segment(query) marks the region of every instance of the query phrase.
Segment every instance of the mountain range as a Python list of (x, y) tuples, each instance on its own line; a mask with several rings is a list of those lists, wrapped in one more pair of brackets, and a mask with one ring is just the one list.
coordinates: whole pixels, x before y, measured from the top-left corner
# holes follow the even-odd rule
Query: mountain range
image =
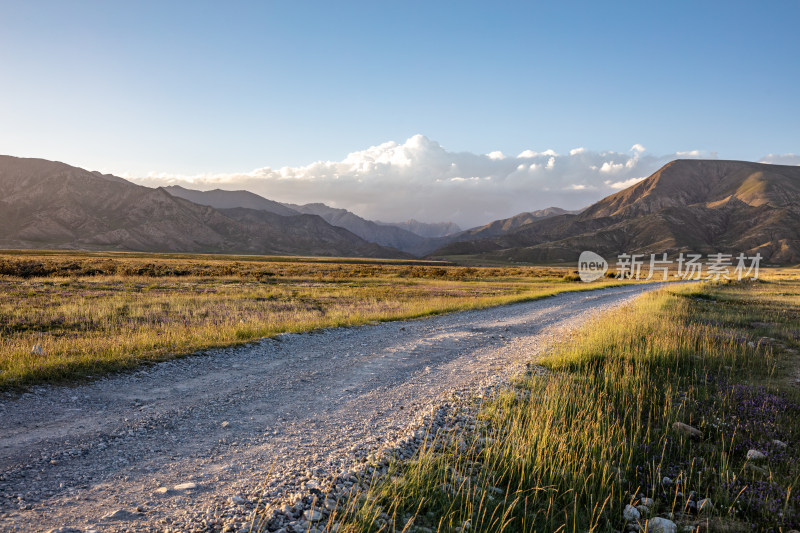
[(405, 258), (407, 254), (366, 241), (343, 228), (332, 226), (318, 216), (300, 214), (284, 216), (260, 209), (239, 207), (228, 209), (217, 209), (174, 196), (162, 188), (149, 188), (133, 184), (123, 179), (91, 172), (58, 162), (0, 156), (0, 246), (7, 248), (37, 248), (173, 252), (314, 255)]
[(483, 259), (531, 262), (551, 262), (574, 261), (583, 250), (590, 250), (611, 258), (623, 253), (668, 253), (672, 255), (682, 252), (748, 254), (760, 253), (767, 261), (774, 263), (797, 263), (800, 259), (800, 167), (720, 160), (677, 160), (667, 164), (643, 181), (599, 201), (579, 213), (566, 213), (531, 222), (499, 235), (470, 241), (453, 242), (434, 252), (434, 256), (455, 258), (466, 255)]
[(413, 221), (389, 223), (366, 220), (348, 211), (317, 203), (300, 205), (280, 203), (246, 191), (196, 191), (176, 186), (152, 188), (136, 185), (121, 178), (46, 160), (0, 156), (0, 246), (7, 248), (40, 248), (174, 252), (349, 256), (403, 258), (426, 256), (454, 260), (550, 263), (575, 261), (582, 250), (592, 250), (609, 258), (622, 253), (759, 253), (771, 263), (800, 263), (800, 167), (717, 160), (675, 160), (640, 182), (577, 212), (554, 208), (524, 213), (464, 231), (451, 223), (429, 224)]

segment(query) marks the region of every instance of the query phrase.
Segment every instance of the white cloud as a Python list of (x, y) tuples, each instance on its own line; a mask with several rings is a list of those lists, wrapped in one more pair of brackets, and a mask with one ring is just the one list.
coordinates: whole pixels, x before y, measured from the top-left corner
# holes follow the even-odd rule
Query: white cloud
[(616, 163), (609, 161), (605, 161), (599, 169), (600, 172), (607, 173), (615, 173), (620, 171), (627, 167), (625, 163)]
[(583, 147), (579, 147), (571, 150), (570, 150), (569, 154), (572, 156), (585, 152), (587, 150)]
[(772, 164), (785, 165), (796, 166), (800, 166), (800, 155), (791, 153), (785, 154), (769, 154), (761, 159), (759, 162)]
[(613, 189), (619, 190), (627, 188), (639, 182), (644, 180), (647, 176), (639, 177), (630, 178), (626, 180), (622, 181), (613, 182), (610, 180), (605, 181), (604, 184)]
[(679, 151), (675, 153), (679, 157), (697, 158), (702, 156), (703, 154), (704, 153), (699, 150), (693, 150), (689, 151)]
[(143, 178), (128, 178), (135, 182), (150, 186), (175, 184), (202, 190), (218, 188), (230, 190), (246, 189), (276, 201), (296, 203), (322, 202), (335, 207), (346, 208), (365, 218), (392, 221), (412, 218), (428, 222), (451, 220), (466, 228), (522, 212), (553, 206), (574, 209), (582, 208), (620, 189), (635, 183), (678, 155), (674, 154), (659, 156), (642, 154), (643, 150), (633, 149), (627, 152), (597, 152), (580, 148), (562, 156), (551, 150), (542, 151), (526, 150), (514, 158), (497, 151), (481, 154), (448, 151), (438, 143), (421, 135), (416, 135), (401, 143), (391, 141), (349, 154), (340, 161), (318, 161), (303, 167), (261, 168), (249, 172), (187, 176), (154, 172)]
[(642, 153), (646, 151), (646, 148), (642, 145), (638, 143), (636, 143), (631, 147), (629, 151), (635, 152), (638, 153)]

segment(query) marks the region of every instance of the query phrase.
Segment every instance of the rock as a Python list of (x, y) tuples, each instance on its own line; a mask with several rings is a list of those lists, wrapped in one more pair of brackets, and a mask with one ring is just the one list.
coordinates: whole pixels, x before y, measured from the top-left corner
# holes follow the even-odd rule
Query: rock
[(645, 497), (640, 499), (640, 505), (647, 506), (645, 507), (651, 508), (653, 507), (655, 503), (653, 499)]
[(322, 512), (317, 510), (306, 510), (303, 515), (304, 519), (310, 522), (316, 522), (320, 520), (324, 517)]
[(172, 487), (172, 490), (180, 492), (194, 490), (198, 488), (197, 484), (193, 482), (187, 482), (185, 483), (179, 484)]
[(699, 501), (697, 505), (698, 512), (703, 513), (707, 513), (713, 511), (714, 507), (711, 498), (706, 498)]
[(774, 445), (779, 448), (784, 449), (788, 446), (787, 443), (784, 442), (776, 439), (772, 441), (773, 445)]
[(701, 431), (694, 427), (680, 422), (675, 422), (672, 426), (672, 430), (678, 433), (694, 439), (702, 439), (703, 435)]
[(638, 520), (641, 516), (640, 512), (636, 508), (631, 505), (626, 505), (626, 506), (623, 512), (623, 518), (628, 522), (633, 522)]
[(221, 423), (221, 427), (224, 428), (226, 428), (230, 426), (230, 423), (228, 421), (224, 421)]
[(67, 527), (62, 527), (58, 528), (55, 528), (48, 531), (47, 533), (83, 533), (83, 530), (77, 528)]
[(129, 520), (139, 518), (139, 515), (123, 509), (119, 509), (115, 511), (102, 516), (102, 520)]
[(768, 471), (765, 469), (754, 464), (750, 462), (749, 462), (745, 464), (745, 468), (759, 474), (763, 475), (767, 475)]
[(675, 523), (668, 519), (660, 517), (656, 517), (648, 521), (646, 530), (650, 533), (677, 533), (677, 526)]
[(297, 521), (289, 524), (288, 529), (295, 533), (307, 533), (310, 526), (309, 522)]
[(763, 452), (753, 449), (749, 449), (746, 456), (748, 460), (753, 461), (758, 461), (765, 460), (767, 456)]
[(673, 483), (672, 479), (666, 476), (662, 479), (662, 484), (665, 486), (671, 486)]
[(241, 505), (245, 503), (245, 501), (242, 497), (238, 496), (234, 496), (230, 498), (231, 502), (237, 505)]
[(156, 489), (155, 488), (154, 494), (159, 495), (165, 495), (169, 493), (170, 489), (166, 487), (160, 487)]
[(646, 516), (650, 514), (650, 507), (643, 505), (638, 505), (636, 508), (640, 513), (642, 516)]
[(246, 522), (242, 524), (238, 531), (241, 533), (257, 533), (265, 530), (265, 524), (260, 520), (256, 519), (256, 520)]

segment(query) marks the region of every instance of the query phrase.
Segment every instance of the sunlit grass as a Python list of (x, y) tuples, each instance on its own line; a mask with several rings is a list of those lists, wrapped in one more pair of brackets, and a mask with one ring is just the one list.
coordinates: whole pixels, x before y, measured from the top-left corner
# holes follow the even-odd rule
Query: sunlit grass
[(29, 255), (0, 255), (0, 268), (8, 274), (0, 277), (0, 388), (80, 378), (213, 348), (238, 344), (277, 334), (416, 317), (534, 299), (562, 292), (606, 286), (615, 282), (586, 284), (563, 281), (564, 268), (471, 268), (412, 262), (290, 260), (239, 258), (233, 261), (217, 257), (125, 256), (121, 254)]
[[(644, 296), (633, 305), (607, 314), (538, 361), (550, 371), (548, 375), (521, 379), (511, 391), (498, 395), (479, 408), (475, 429), (432, 435), (412, 461), (389, 463), (387, 476), (344, 503), (328, 525), (340, 521), (340, 531), (623, 531), (622, 512), (626, 504), (637, 504), (642, 497), (655, 499), (655, 506), (639, 520), (644, 529), (650, 516), (670, 517), (681, 526), (703, 531), (790, 530), (800, 523), (800, 500), (797, 496), (800, 468), (796, 460), (800, 430), (800, 399), (795, 386), (785, 384), (785, 376), (798, 374), (797, 346), (800, 339), (800, 284), (796, 276), (771, 277), (771, 282), (681, 287)], [(711, 498), (715, 510), (699, 515), (690, 511), (687, 497), (693, 490), (701, 498)], [(699, 428), (704, 438), (695, 441), (671, 429), (676, 421)], [(753, 470), (745, 457), (749, 448), (767, 452), (768, 460)], [(790, 444), (785, 450), (772, 441), (777, 439)]]

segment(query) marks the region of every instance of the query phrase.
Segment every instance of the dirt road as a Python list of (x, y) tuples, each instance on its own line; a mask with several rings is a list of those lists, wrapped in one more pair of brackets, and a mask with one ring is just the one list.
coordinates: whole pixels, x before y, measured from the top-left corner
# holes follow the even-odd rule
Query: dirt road
[[(343, 470), (360, 456), (398, 436), (453, 389), (476, 386), (484, 381), (505, 379), (559, 337), (583, 324), (590, 316), (626, 302), (655, 286), (632, 286), (561, 295), (539, 301), (415, 320), (329, 330), (264, 340), (256, 344), (198, 355), (75, 387), (40, 387), (22, 395), (0, 397), (0, 531), (40, 531), (71, 527), (78, 531), (148, 531), (204, 529), (204, 520), (240, 505), (243, 516), (256, 500), (269, 501), (291, 489)], [(235, 518), (219, 527), (236, 530)]]

